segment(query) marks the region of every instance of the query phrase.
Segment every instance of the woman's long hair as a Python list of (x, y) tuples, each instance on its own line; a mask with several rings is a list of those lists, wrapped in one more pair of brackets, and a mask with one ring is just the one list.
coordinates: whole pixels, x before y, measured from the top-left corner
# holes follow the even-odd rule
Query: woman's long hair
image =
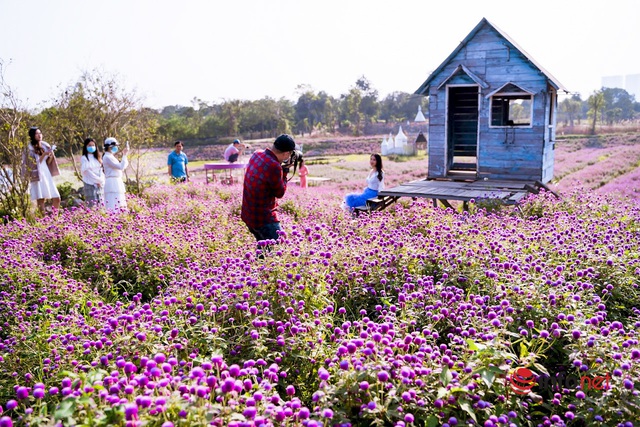
[(39, 128), (36, 126), (34, 126), (29, 128), (28, 134), (30, 138), (30, 142), (34, 149), (34, 151), (37, 155), (41, 156), (44, 152), (38, 140), (35, 139), (35, 137), (36, 133)]
[(376, 164), (375, 168), (376, 168), (378, 180), (382, 182), (383, 176), (382, 159), (380, 154), (376, 153), (375, 153), (371, 155), (375, 158)]
[(92, 154), (101, 165), (102, 163), (102, 156), (99, 150), (98, 146), (96, 142), (93, 138), (85, 138), (82, 151), (82, 155), (89, 159), (89, 154), (90, 154), (87, 149), (88, 145), (90, 142), (94, 142), (96, 150)]

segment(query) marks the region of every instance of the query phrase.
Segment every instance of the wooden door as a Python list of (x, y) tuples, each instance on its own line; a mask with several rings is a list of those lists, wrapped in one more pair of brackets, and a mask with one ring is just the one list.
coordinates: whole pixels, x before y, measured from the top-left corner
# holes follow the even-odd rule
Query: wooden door
[(467, 171), (477, 171), (478, 121), (478, 86), (463, 86), (461, 87), (450, 87), (448, 88), (447, 159), (447, 170), (450, 171), (462, 170)]

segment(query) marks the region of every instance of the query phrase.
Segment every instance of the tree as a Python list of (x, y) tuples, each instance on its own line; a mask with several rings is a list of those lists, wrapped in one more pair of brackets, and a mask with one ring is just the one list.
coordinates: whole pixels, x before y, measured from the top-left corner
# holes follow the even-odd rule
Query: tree
[[(92, 71), (84, 71), (77, 82), (65, 88), (53, 102), (53, 107), (43, 111), (38, 117), (52, 139), (63, 152), (67, 153), (72, 161), (77, 178), (82, 179), (74, 156), (81, 152), (84, 139), (92, 136), (99, 142), (110, 136), (116, 137), (122, 141), (130, 141), (133, 151), (132, 158), (142, 150), (148, 149), (153, 142), (159, 125), (157, 114), (154, 110), (143, 108), (141, 99), (135, 91), (127, 91), (116, 75), (110, 75), (96, 69)], [(139, 160), (131, 163), (137, 179), (140, 175), (143, 164)]]
[(588, 98), (587, 103), (589, 107), (588, 114), (592, 121), (590, 133), (595, 136), (596, 130), (596, 126), (597, 120), (601, 117), (603, 109), (605, 105), (605, 99), (602, 90), (596, 91)]
[(11, 218), (29, 218), (31, 214), (31, 202), (27, 193), (29, 181), (23, 168), (28, 139), (24, 120), (28, 115), (15, 94), (4, 78), (5, 66), (4, 62), (0, 59), (0, 215)]
[(339, 114), (336, 109), (339, 104), (336, 99), (332, 97), (322, 90), (317, 95), (314, 101), (313, 110), (317, 115), (316, 126), (320, 125), (330, 132), (334, 132), (336, 125), (336, 121)]
[(380, 109), (378, 101), (378, 91), (374, 89), (372, 84), (365, 76), (361, 76), (356, 82), (355, 87), (361, 91), (361, 97), (362, 97), (359, 108), (360, 113), (363, 115), (365, 122), (370, 122), (377, 119)]
[(56, 141), (59, 148), (71, 154), (77, 151), (86, 137), (91, 136), (97, 139), (103, 139), (109, 136), (116, 136), (121, 128), (126, 126), (136, 108), (141, 108), (141, 101), (135, 92), (128, 92), (123, 89), (117, 76), (106, 74), (99, 70), (83, 71), (78, 81), (63, 89), (61, 93), (53, 101), (53, 107), (43, 111), (40, 116), (49, 128), (46, 133)]
[(360, 111), (360, 105), (362, 101), (362, 95), (360, 90), (354, 87), (347, 94), (342, 96), (342, 114), (347, 124), (351, 126), (354, 136), (359, 136), (361, 130), (362, 114)]
[(238, 100), (225, 100), (221, 107), (222, 118), (226, 128), (226, 135), (238, 135), (240, 126), (240, 114), (242, 101)]
[(296, 129), (302, 134), (311, 132), (315, 125), (317, 117), (314, 106), (316, 106), (315, 102), (317, 98), (316, 94), (311, 89), (309, 91), (302, 93), (299, 97), (295, 106), (295, 121)]
[(608, 123), (611, 124), (624, 120), (631, 120), (634, 116), (634, 109), (635, 99), (634, 95), (628, 93), (626, 90), (618, 88), (603, 88), (602, 91), (605, 102), (605, 106), (604, 108)]
[(561, 113), (565, 115), (565, 124), (569, 124), (570, 128), (574, 126), (574, 120), (579, 119), (580, 112), (582, 107), (582, 102), (580, 101), (578, 95), (578, 99), (575, 99), (575, 97), (564, 99), (560, 104), (559, 109)]
[(393, 92), (385, 97), (381, 102), (381, 106), (380, 119), (385, 120), (385, 122), (403, 122), (409, 120), (413, 120), (418, 110), (418, 106), (420, 106), (425, 115), (428, 109), (428, 98), (421, 96), (397, 91), (399, 92)]

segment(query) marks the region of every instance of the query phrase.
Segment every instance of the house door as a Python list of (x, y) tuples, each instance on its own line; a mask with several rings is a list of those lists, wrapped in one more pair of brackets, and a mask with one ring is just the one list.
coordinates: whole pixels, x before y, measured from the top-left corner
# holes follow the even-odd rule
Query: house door
[(477, 172), (478, 106), (478, 86), (448, 87), (448, 120), (447, 127), (448, 131), (447, 146), (447, 170), (449, 175), (459, 172)]

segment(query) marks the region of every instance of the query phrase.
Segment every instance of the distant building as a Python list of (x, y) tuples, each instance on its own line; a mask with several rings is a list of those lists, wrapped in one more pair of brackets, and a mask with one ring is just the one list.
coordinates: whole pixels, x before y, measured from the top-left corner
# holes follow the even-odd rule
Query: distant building
[(426, 119), (421, 109), (421, 108), (420, 104), (418, 107), (418, 111), (414, 120), (414, 122), (425, 122), (426, 120)]
[(635, 96), (636, 101), (640, 101), (640, 74), (634, 74), (632, 75), (627, 75), (625, 79), (625, 90), (629, 93)]
[(399, 126), (398, 134), (394, 137), (390, 134), (388, 139), (384, 137), (381, 146), (381, 151), (380, 149), (382, 155), (389, 155), (393, 154), (400, 155), (414, 155), (417, 153), (415, 141), (410, 143), (409, 144), (407, 136), (403, 133), (402, 126)]
[(601, 78), (602, 88), (617, 88), (626, 90), (629, 94), (634, 95), (637, 102), (640, 98), (640, 74), (634, 74), (630, 75), (606, 76)]
[(605, 88), (620, 88), (624, 89), (624, 76), (622, 75), (619, 75), (615, 76), (608, 76), (602, 77), (601, 82), (601, 86)]

